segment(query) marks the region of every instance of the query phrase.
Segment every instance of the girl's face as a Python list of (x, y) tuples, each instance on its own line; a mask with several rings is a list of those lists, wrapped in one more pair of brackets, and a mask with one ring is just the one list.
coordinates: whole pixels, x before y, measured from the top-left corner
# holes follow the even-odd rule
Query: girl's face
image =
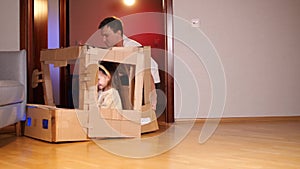
[(98, 71), (98, 90), (100, 90), (104, 91), (108, 89), (109, 89), (109, 86), (108, 85), (110, 80), (109, 76), (105, 75), (102, 71)]

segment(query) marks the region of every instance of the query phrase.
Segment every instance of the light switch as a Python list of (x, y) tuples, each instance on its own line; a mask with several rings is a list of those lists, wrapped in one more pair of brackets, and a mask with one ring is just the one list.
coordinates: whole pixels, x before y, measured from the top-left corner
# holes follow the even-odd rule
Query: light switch
[(200, 19), (198, 18), (193, 18), (195, 19), (191, 19), (191, 23), (192, 27), (200, 27)]

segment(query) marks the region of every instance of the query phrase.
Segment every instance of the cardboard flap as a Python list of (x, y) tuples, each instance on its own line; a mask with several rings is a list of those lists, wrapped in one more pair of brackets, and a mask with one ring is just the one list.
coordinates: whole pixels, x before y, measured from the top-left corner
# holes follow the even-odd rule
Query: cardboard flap
[(102, 118), (105, 119), (122, 120), (128, 120), (136, 123), (140, 123), (141, 116), (141, 112), (133, 110), (125, 110), (111, 109), (103, 108), (98, 110)]
[(54, 110), (58, 108), (55, 106), (47, 105), (33, 104), (27, 104), (26, 103), (27, 107), (32, 108), (39, 108), (47, 110)]

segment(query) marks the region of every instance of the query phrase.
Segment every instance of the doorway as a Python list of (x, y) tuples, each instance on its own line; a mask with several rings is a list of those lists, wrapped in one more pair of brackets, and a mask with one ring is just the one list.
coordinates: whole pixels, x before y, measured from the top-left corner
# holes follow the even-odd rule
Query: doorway
[[(170, 123), (174, 121), (174, 99), (173, 74), (173, 47), (172, 38), (168, 38), (172, 33), (172, 21), (168, 14), (172, 14), (172, 0), (147, 0), (137, 1), (134, 6), (127, 7), (119, 0), (108, 0), (106, 1), (92, 0), (87, 1), (83, 0), (72, 1), (68, 0), (59, 0), (59, 43), (60, 47), (66, 47), (80, 44), (85, 42), (97, 30), (100, 20), (107, 16), (113, 15), (125, 19), (124, 23), (125, 27), (125, 33), (130, 35), (129, 37), (140, 42), (144, 46), (151, 46), (152, 50), (152, 57), (159, 64), (161, 82), (158, 88), (166, 98), (166, 103), (162, 106), (163, 111), (159, 116), (159, 121)], [(47, 28), (41, 23), (37, 30), (32, 28), (38, 23), (32, 15), (34, 11), (34, 4), (35, 0), (20, 0), (21, 28), (21, 48), (27, 49), (29, 55), (34, 53), (33, 57), (28, 59), (29, 67), (28, 74), (31, 75), (34, 67), (39, 67), (39, 51), (44, 48), (47, 48), (45, 42), (44, 46), (36, 46), (41, 41), (46, 42), (38, 37), (47, 37)], [(60, 102), (62, 107), (72, 107), (72, 103), (70, 97), (70, 78), (72, 75), (71, 68), (68, 67), (60, 71)], [(137, 14), (146, 13), (144, 12), (160, 13), (159, 17), (151, 17), (146, 19), (137, 17), (139, 20), (133, 24), (128, 21)], [(42, 91), (35, 91), (29, 88), (29, 101), (32, 103), (41, 103)], [(153, 30), (158, 30), (163, 33), (143, 32), (143, 29), (148, 29)], [(135, 33), (135, 31), (140, 32), (144, 33)], [(43, 0), (44, 3), (49, 0)]]

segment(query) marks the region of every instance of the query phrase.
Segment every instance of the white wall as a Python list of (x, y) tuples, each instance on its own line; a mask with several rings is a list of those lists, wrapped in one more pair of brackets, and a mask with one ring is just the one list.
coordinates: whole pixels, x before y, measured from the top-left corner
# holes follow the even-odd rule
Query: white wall
[[(227, 86), (227, 92), (226, 105), (223, 117), (245, 117), (268, 116), (300, 116), (300, 110), (300, 18), (300, 0), (195, 0), (190, 0), (186, 1), (178, 0), (174, 0), (174, 15), (181, 18), (185, 19), (189, 22), (194, 18), (199, 18), (200, 22), (200, 30), (204, 32), (211, 41), (219, 54), (225, 70)], [(201, 62), (195, 62), (196, 53), (193, 53), (188, 44), (175, 40), (175, 55), (177, 58), (175, 61), (175, 79), (182, 79), (184, 76), (181, 69), (183, 62), (189, 66), (198, 84), (200, 99), (199, 103), (200, 109), (197, 117), (207, 117), (211, 99), (211, 92), (208, 74)], [(180, 95), (189, 89), (183, 89), (177, 86), (176, 91), (175, 104), (176, 118), (194, 118), (193, 112), (185, 111), (180, 112), (180, 107), (182, 99), (188, 99), (192, 100), (194, 98), (181, 98)], [(174, 29), (175, 33), (175, 38), (181, 34), (183, 30), (178, 29), (180, 23), (175, 21)], [(185, 31), (186, 35), (190, 38), (190, 42), (197, 40), (195, 35), (191, 35), (191, 32)], [(181, 80), (182, 84), (191, 83)]]
[(19, 19), (19, 0), (1, 0), (0, 3), (0, 31), (0, 50), (19, 50), (20, 46)]

